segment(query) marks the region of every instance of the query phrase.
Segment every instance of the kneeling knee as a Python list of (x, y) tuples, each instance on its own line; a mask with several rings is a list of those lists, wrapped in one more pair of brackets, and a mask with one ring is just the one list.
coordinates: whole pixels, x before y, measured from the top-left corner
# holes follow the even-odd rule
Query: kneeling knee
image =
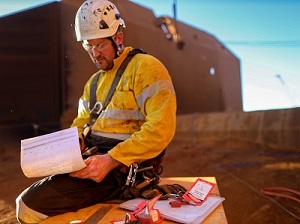
[(16, 217), (19, 223), (24, 224), (28, 224), (39, 223), (46, 219), (48, 216), (44, 214), (38, 212), (32, 209), (26, 205), (22, 199), (22, 194), (18, 196), (16, 200)]

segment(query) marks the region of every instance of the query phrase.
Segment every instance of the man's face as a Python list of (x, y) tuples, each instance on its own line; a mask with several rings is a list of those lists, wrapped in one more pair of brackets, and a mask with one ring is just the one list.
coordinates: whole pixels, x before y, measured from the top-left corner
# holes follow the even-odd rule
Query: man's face
[(101, 39), (86, 40), (82, 43), (84, 48), (89, 54), (92, 60), (98, 68), (104, 70), (108, 70), (112, 68), (113, 66), (113, 60), (115, 57), (116, 52), (111, 41), (107, 38), (99, 38)]
[(108, 70), (112, 68), (113, 66), (113, 61), (116, 55), (116, 53), (112, 42), (111, 41), (113, 40), (117, 46), (122, 46), (123, 42), (123, 32), (119, 31), (117, 34), (112, 37), (112, 40), (108, 38), (103, 38), (88, 40), (83, 41), (82, 45), (89, 54), (92, 60), (98, 68), (104, 70)]

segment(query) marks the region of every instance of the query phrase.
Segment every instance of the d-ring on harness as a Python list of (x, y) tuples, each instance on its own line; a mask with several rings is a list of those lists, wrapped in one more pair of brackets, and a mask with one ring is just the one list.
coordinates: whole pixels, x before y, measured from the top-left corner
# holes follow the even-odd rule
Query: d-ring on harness
[(103, 109), (103, 105), (102, 102), (99, 101), (95, 103), (94, 106), (90, 112), (92, 116), (92, 118), (96, 117), (95, 118), (99, 116), (99, 115)]

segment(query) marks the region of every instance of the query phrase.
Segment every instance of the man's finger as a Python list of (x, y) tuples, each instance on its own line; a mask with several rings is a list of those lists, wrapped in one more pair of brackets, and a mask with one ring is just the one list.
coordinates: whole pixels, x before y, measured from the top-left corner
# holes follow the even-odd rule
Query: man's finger
[(88, 158), (84, 160), (84, 162), (87, 166), (91, 163), (92, 159), (91, 157), (93, 156), (91, 156), (89, 157)]
[(81, 170), (70, 173), (70, 176), (74, 177), (83, 178), (87, 178), (89, 177), (89, 173), (87, 168), (84, 168)]

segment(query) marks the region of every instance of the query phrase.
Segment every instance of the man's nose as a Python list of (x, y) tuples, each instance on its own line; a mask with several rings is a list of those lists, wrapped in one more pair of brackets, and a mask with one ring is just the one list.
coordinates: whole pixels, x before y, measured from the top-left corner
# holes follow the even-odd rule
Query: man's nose
[(91, 50), (91, 55), (92, 53), (93, 57), (97, 57), (101, 55), (101, 51), (98, 51), (100, 50), (96, 47), (93, 47)]

